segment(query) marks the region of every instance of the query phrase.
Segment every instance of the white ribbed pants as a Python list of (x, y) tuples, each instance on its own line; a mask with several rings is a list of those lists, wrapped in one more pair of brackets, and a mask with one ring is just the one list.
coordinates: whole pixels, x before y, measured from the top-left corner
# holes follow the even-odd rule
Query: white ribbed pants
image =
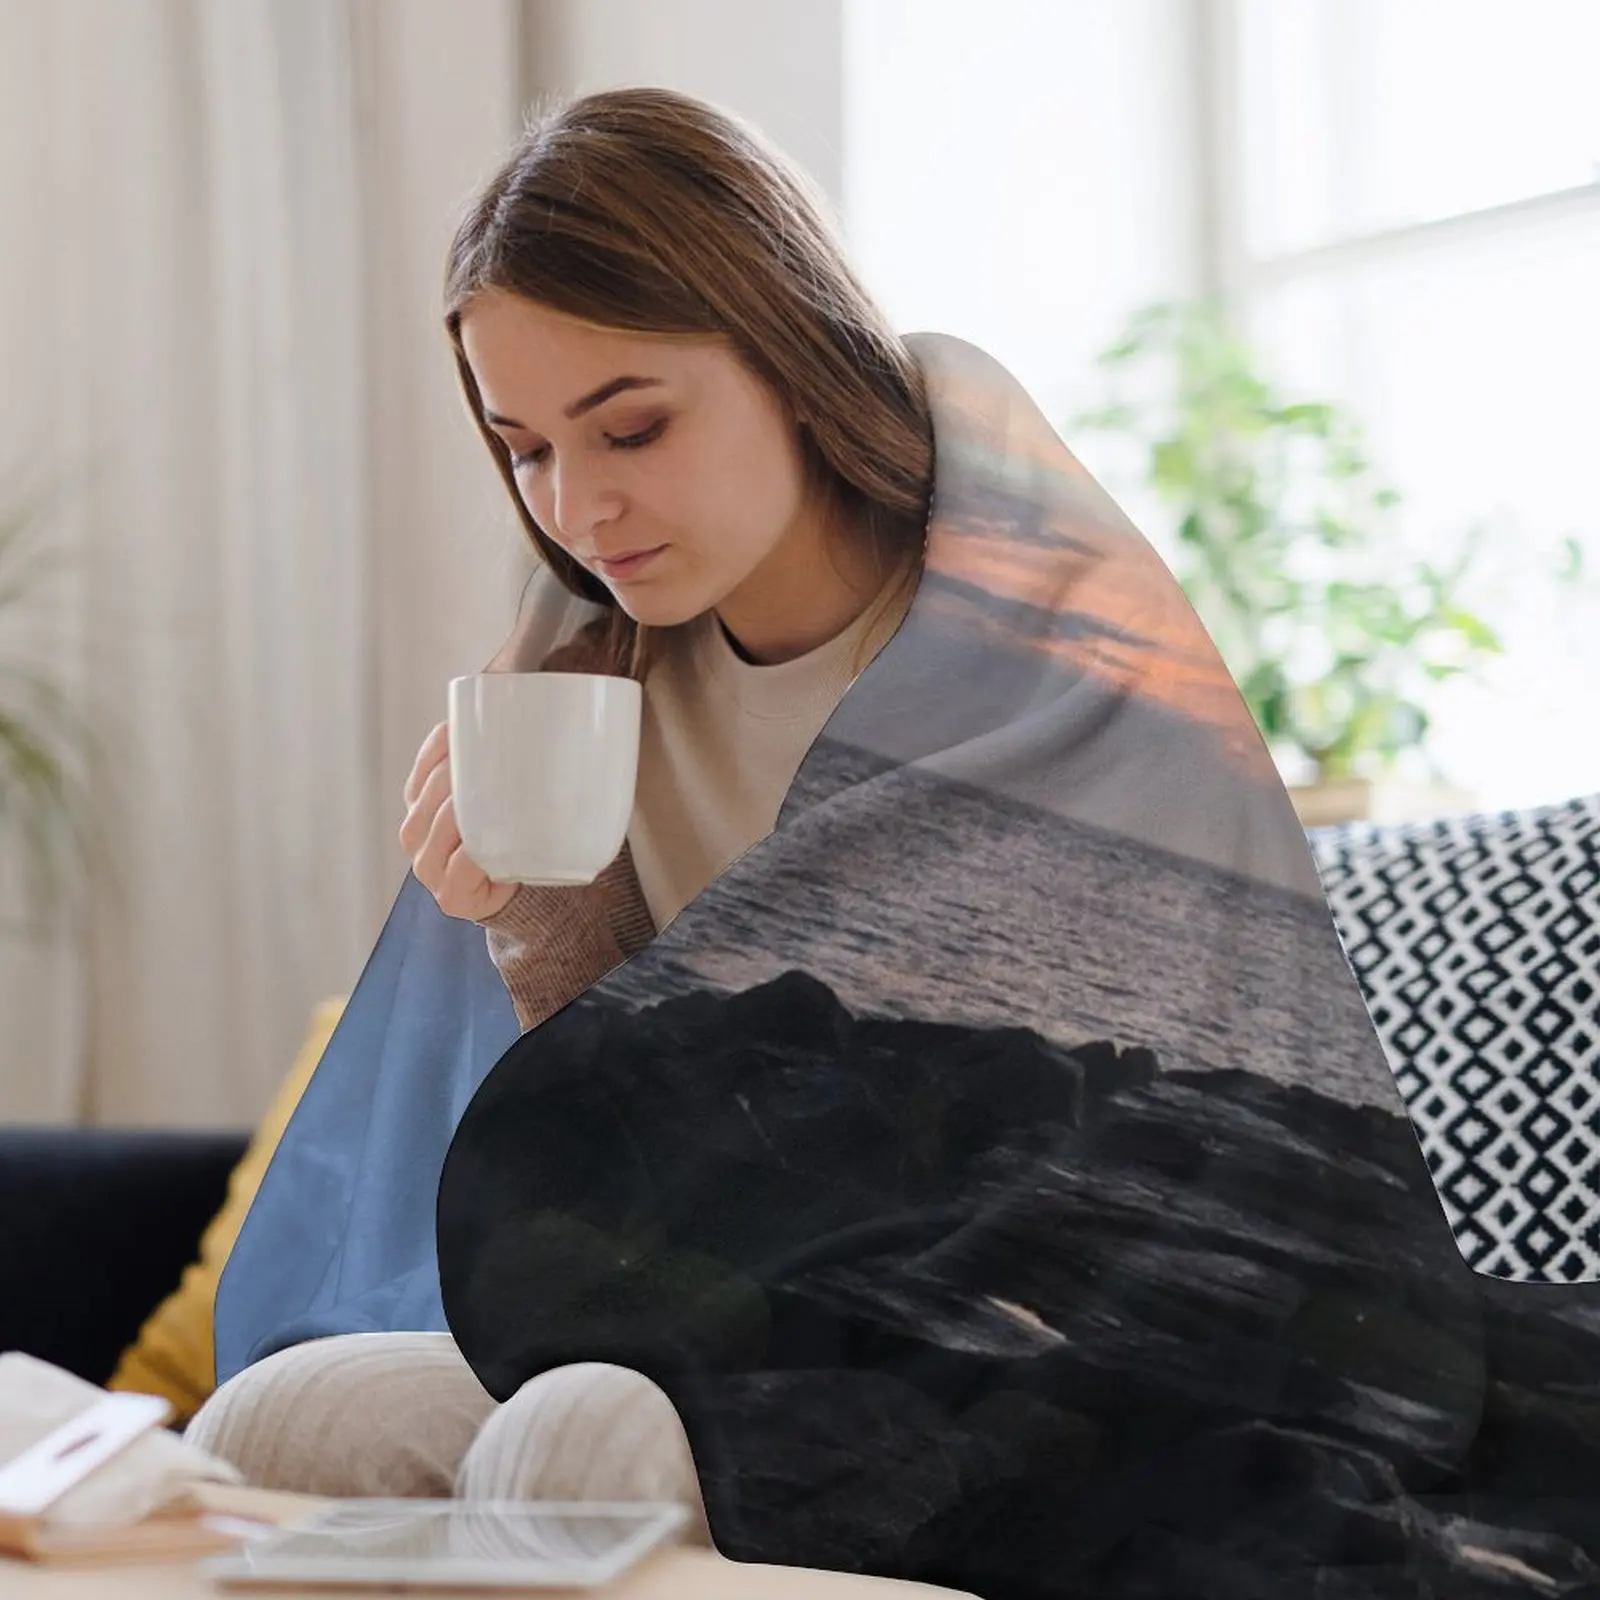
[(602, 1363), (575, 1364), (541, 1372), (501, 1405), (483, 1390), (448, 1333), (347, 1334), (292, 1346), (244, 1370), (218, 1389), (189, 1424), (185, 1439), (237, 1466), (252, 1485), (334, 1497), (450, 1497), (479, 1499), (676, 1500), (691, 1508), (685, 1541), (710, 1546), (698, 1480), (682, 1424), (669, 1399), (654, 1383), (629, 1369)]

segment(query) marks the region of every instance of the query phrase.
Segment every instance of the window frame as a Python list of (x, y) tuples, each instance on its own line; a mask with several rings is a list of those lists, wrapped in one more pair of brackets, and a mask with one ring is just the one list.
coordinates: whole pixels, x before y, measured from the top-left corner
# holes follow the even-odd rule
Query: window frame
[(1245, 319), (1253, 300), (1299, 277), (1326, 274), (1376, 261), (1416, 258), (1431, 251), (1467, 250), (1489, 238), (1504, 239), (1525, 227), (1573, 217), (1600, 214), (1600, 173), (1588, 182), (1428, 220), (1373, 229), (1316, 246), (1259, 257), (1248, 253), (1244, 223), (1243, 84), (1240, 49), (1242, 0), (1195, 0), (1194, 96), (1197, 109), (1196, 159), (1199, 194), (1199, 262), (1202, 293), (1215, 296)]

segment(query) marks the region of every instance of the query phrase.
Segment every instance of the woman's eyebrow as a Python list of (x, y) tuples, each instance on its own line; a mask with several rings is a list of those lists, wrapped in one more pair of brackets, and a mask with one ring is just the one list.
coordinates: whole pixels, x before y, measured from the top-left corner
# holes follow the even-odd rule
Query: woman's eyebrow
[[(574, 420), (597, 407), (618, 393), (629, 390), (659, 386), (664, 382), (659, 378), (625, 375), (613, 379), (566, 407), (563, 414), (570, 420)], [(484, 414), (486, 420), (493, 424), (526, 430), (526, 424), (487, 409)]]

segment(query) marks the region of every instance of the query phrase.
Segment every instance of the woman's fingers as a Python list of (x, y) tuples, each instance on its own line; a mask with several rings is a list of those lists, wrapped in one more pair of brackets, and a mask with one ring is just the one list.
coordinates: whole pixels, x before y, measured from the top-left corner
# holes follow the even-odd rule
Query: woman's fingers
[(491, 916), (508, 904), (518, 887), (514, 884), (496, 883), (469, 855), (462, 842), (454, 812), (453, 800), (447, 797), (441, 804), (415, 870), (417, 878), (431, 891), (444, 914), (472, 921)]
[(494, 915), (516, 893), (516, 884), (496, 884), (465, 852), (454, 812), (448, 755), (448, 723), (440, 723), (431, 731), (419, 751), (403, 791), (408, 810), (399, 830), (400, 843), (412, 860), (412, 871), (447, 915), (472, 920)]
[(462, 846), (461, 836), (456, 822), (452, 797), (446, 794), (435, 811), (423, 843), (413, 858), (413, 870), (418, 879), (438, 898), (444, 886), (446, 871), (451, 855)]
[(470, 857), (463, 844), (452, 852), (446, 864), (443, 886), (437, 898), (441, 909), (449, 915), (475, 920), (492, 915), (507, 904), (516, 890), (516, 885), (497, 883)]
[(425, 844), (440, 807), (451, 794), (449, 762), (445, 760), (437, 763), (426, 775), (401, 826), (399, 837), (403, 849), (415, 859)]
[(404, 787), (403, 794), (406, 806), (412, 806), (431, 772), (448, 757), (448, 722), (440, 722), (430, 731), (420, 748)]

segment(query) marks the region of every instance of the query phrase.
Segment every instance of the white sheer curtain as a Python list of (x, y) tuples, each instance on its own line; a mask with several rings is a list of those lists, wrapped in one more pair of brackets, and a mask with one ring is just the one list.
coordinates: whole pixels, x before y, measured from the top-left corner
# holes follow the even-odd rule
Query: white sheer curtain
[(103, 740), (113, 784), (97, 796), (106, 868), (93, 877), (85, 926), (43, 940), (0, 939), (0, 1118), (229, 1125), (252, 1119), (286, 1069), (313, 1000), (353, 983), (405, 867), (393, 838), (404, 770), (443, 699), (443, 678), (486, 660), (508, 623), (518, 559), (500, 494), (456, 399), (436, 309), (445, 240), (471, 185), (497, 160), (516, 125), (515, 7), (511, 0), (225, 0), (7, 0), (0, 8), (0, 497), (38, 483), (54, 493), (46, 531), (71, 563), (22, 641), (83, 699)]

